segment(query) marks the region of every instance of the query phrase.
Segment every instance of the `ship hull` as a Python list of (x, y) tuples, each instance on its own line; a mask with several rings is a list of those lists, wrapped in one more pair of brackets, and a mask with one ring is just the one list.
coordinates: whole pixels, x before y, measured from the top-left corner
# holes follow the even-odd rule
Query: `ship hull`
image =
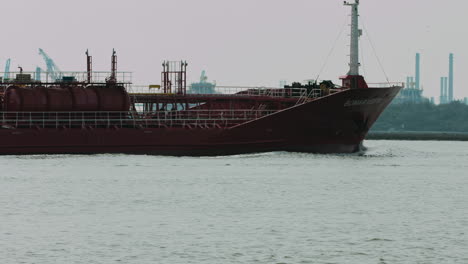
[(367, 132), (378, 117), (399, 91), (400, 87), (376, 88), (346, 90), (302, 104), (229, 128), (137, 128), (0, 128), (0, 154), (7, 155), (34, 154), (75, 154), (118, 153), (187, 156), (211, 156), (276, 151), (284, 151), (322, 153), (351, 153), (359, 151)]

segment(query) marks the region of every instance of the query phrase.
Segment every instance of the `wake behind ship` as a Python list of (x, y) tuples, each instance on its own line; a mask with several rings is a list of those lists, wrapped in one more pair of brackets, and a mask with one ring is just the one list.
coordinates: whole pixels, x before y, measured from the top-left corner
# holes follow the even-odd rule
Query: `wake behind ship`
[(298, 83), (280, 88), (217, 87), (214, 93), (196, 93), (186, 87), (187, 62), (164, 62), (160, 87), (150, 86), (142, 91), (131, 85), (131, 73), (117, 72), (117, 58), (114, 51), (112, 58), (112, 69), (110, 73), (92, 71), (91, 56), (87, 55), (87, 72), (60, 73), (58, 77), (50, 73), (8, 73), (0, 84), (0, 154), (118, 153), (173, 155), (222, 155), (274, 151), (289, 151), (323, 153), (350, 153), (358, 151), (371, 126), (402, 87), (389, 85), (385, 88), (370, 88), (359, 73), (358, 46), (360, 31), (358, 27), (358, 12), (359, 0), (354, 3), (344, 3), (352, 8), (350, 71), (342, 78), (342, 85), (338, 86), (328, 81), (303, 84)]

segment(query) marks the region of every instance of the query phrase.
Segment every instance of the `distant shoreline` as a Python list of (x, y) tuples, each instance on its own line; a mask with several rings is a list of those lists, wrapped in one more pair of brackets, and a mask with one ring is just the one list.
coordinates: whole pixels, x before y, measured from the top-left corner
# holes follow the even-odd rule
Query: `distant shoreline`
[(388, 132), (378, 131), (370, 131), (365, 139), (372, 140), (428, 140), (451, 141), (468, 141), (468, 132), (431, 132), (409, 131)]

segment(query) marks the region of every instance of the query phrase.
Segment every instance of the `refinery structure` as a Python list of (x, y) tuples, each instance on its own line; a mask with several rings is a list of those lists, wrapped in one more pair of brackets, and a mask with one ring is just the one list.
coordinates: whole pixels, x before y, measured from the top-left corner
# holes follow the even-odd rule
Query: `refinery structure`
[[(449, 56), (449, 72), (448, 77), (441, 77), (440, 86), (440, 104), (446, 104), (450, 103), (454, 101), (454, 55), (451, 53)], [(466, 98), (464, 101), (466, 102)]]
[(417, 53), (416, 56), (415, 73), (415, 77), (411, 76), (406, 78), (405, 88), (401, 90), (397, 97), (393, 101), (394, 104), (411, 103), (421, 103), (426, 102), (429, 100), (422, 96), (423, 90), (420, 83), (420, 68), (421, 70), (420, 64), (421, 58), (420, 53)]
[[(406, 77), (405, 88), (400, 91), (400, 92), (393, 102), (393, 104), (412, 103), (421, 103), (428, 102), (435, 103), (435, 97), (427, 98), (422, 95), (424, 90), (421, 84), (421, 54), (416, 52), (415, 61), (415, 75)], [(444, 76), (440, 77), (440, 94), (438, 100), (440, 104), (449, 104), (456, 101), (461, 101), (454, 98), (454, 54), (450, 52), (448, 59), (448, 76)], [(465, 97), (462, 101), (463, 103), (468, 104), (468, 98)]]

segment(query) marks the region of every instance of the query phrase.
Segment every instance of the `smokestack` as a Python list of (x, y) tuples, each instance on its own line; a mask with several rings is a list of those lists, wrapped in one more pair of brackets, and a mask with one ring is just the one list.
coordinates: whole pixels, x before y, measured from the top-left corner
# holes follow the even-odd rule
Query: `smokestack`
[(453, 53), (450, 53), (449, 58), (449, 77), (448, 83), (449, 87), (448, 88), (449, 92), (448, 97), (449, 102), (452, 102), (453, 100), (453, 66), (454, 58)]
[(442, 104), (445, 102), (443, 101), (444, 95), (444, 77), (440, 77), (440, 96), (439, 100), (440, 104)]
[(449, 78), (448, 77), (444, 77), (444, 103), (448, 103), (452, 102), (450, 100), (449, 90), (448, 81)]
[(415, 88), (419, 90), (420, 88), (420, 54), (418, 53), (416, 53), (416, 58), (415, 81)]

